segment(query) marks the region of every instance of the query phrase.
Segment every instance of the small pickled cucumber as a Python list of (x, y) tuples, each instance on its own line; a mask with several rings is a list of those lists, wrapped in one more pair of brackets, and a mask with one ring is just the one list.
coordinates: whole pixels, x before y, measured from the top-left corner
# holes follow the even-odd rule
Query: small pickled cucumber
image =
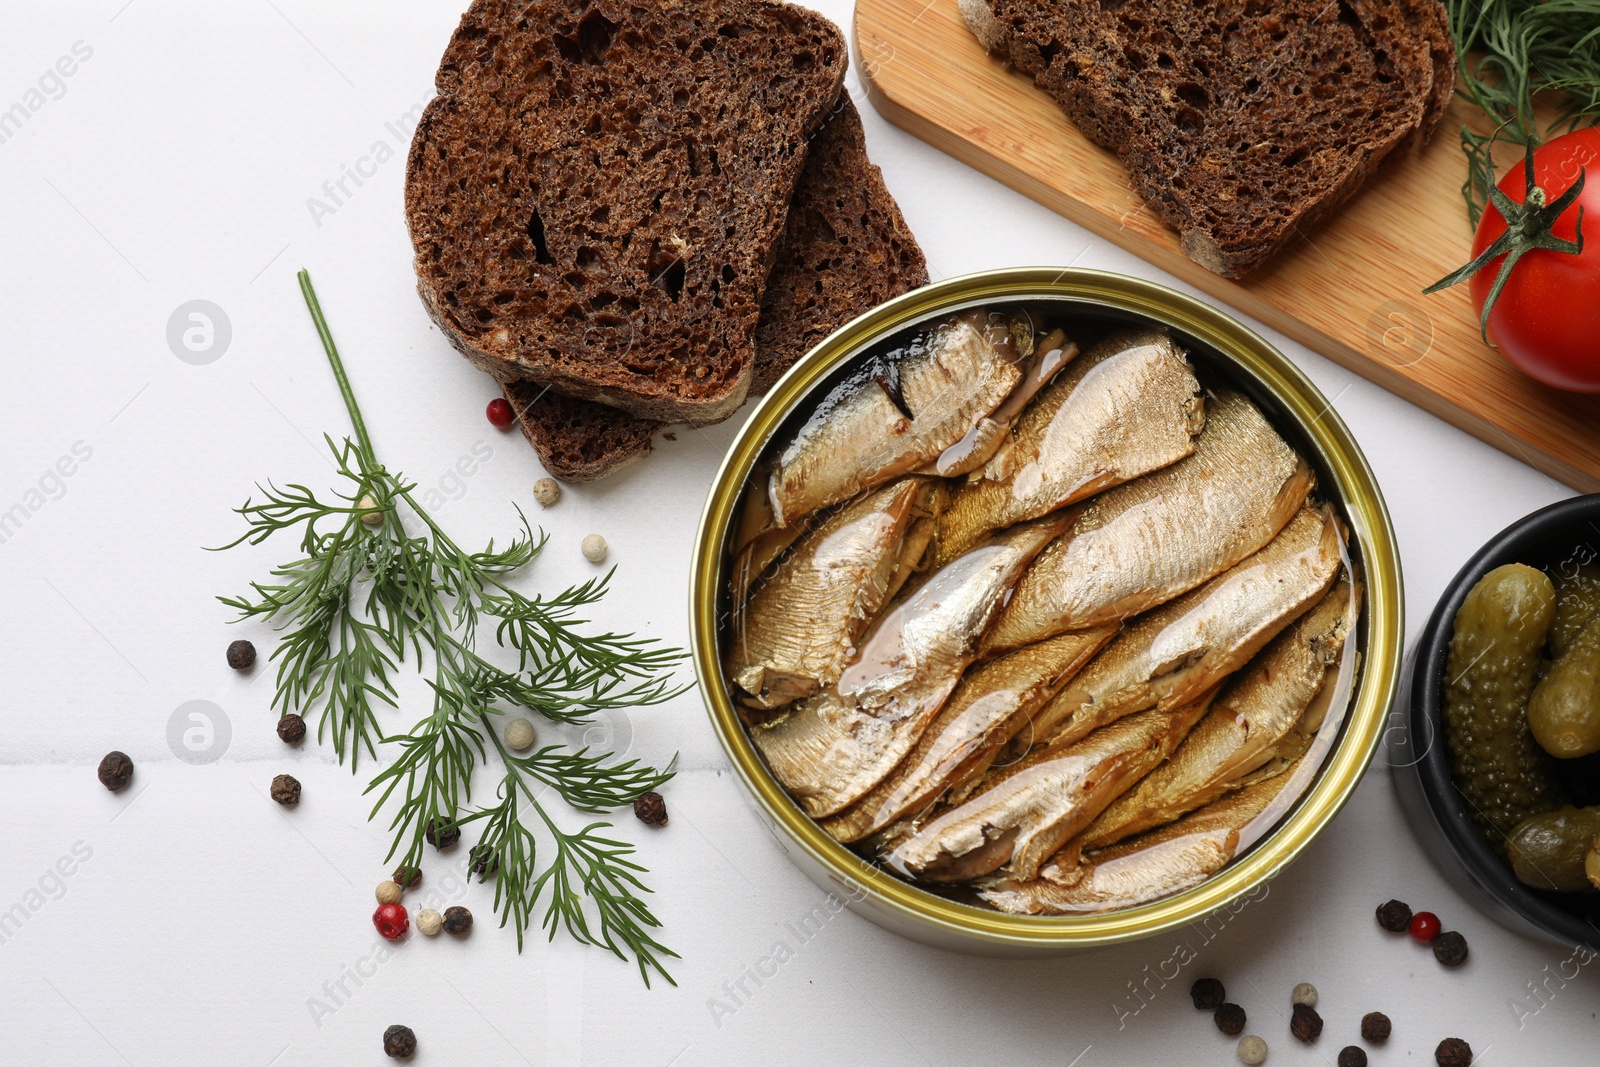
[(1569, 892), (1589, 891), (1595, 888), (1585, 869), (1600, 834), (1600, 808), (1578, 808), (1568, 807), (1527, 818), (1513, 830), (1507, 842), (1507, 849), (1515, 876), (1524, 884), (1536, 889)]
[(1551, 755), (1565, 760), (1600, 751), (1600, 616), (1583, 626), (1533, 689), (1528, 708), (1528, 723), (1535, 739)]
[(1557, 807), (1560, 794), (1546, 756), (1534, 740), (1527, 723), (1527, 705), (1554, 613), (1555, 593), (1551, 580), (1542, 572), (1522, 564), (1509, 564), (1490, 571), (1471, 589), (1456, 616), (1448, 660), (1443, 717), (1453, 776), (1473, 819), (1496, 847), (1524, 819)]
[(1559, 658), (1586, 622), (1600, 614), (1600, 564), (1590, 563), (1556, 574), (1553, 580), (1557, 597), (1555, 614), (1549, 639), (1551, 657)]

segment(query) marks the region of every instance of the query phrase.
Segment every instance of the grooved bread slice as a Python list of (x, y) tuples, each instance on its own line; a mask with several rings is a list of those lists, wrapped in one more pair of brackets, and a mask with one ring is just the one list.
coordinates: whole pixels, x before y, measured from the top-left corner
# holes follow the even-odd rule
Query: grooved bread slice
[(844, 40), (829, 20), (798, 7), (762, 0), (475, 0), (446, 50), (408, 158), (406, 204), (420, 294), (442, 331), (469, 360), (501, 381), (531, 380), (648, 417), (706, 423), (727, 416), (743, 402), (752, 376), (755, 326), (764, 285), (804, 159), (807, 135), (825, 118), (839, 91), (848, 57)]
[(1352, 195), (1391, 151), (1431, 134), (1453, 91), (1454, 55), (1443, 7), (1435, 0), (1205, 0), (1181, 5), (1155, 0), (960, 0), (963, 16), (981, 41), (1035, 79), (1089, 138), (1118, 153), (1136, 188), (1162, 219), (1179, 231), (1184, 254), (1221, 275), (1240, 276), (1307, 232)]
[[(837, 327), (883, 301), (927, 283), (926, 263), (879, 171), (868, 159), (860, 117), (849, 98), (842, 96), (835, 112), (812, 140), (763, 299), (757, 330), (752, 394), (763, 393), (807, 351)], [(666, 423), (639, 419), (603, 404), (566, 397), (532, 383), (516, 382), (503, 387), (546, 471), (566, 481), (591, 481), (649, 453), (652, 438)]]

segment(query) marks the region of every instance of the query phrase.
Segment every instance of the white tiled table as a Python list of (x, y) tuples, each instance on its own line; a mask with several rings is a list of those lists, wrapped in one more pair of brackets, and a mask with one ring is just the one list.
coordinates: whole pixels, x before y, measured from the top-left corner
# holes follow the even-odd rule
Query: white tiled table
[[(1270, 1064), (1330, 1064), (1368, 1009), (1389, 1012), (1396, 1034), (1373, 1064), (1426, 1064), (1439, 1037), (1465, 1036), (1487, 1064), (1592, 1062), (1599, 970), (1480, 918), (1421, 858), (1380, 766), (1303, 859), (1210, 937), (1197, 930), (1069, 960), (1021, 963), (954, 956), (901, 941), (845, 910), (796, 934), (825, 897), (787, 862), (746, 807), (692, 693), (621, 726), (637, 756), (681, 759), (666, 832), (623, 826), (641, 844), (679, 985), (646, 991), (630, 967), (562, 938), (518, 953), (492, 920), (489, 890), (430, 871), (430, 887), (475, 909), (479, 927), (467, 943), (414, 939), (380, 962), (369, 915), (385, 842), (355, 779), (313, 744), (291, 753), (272, 735), (268, 673), (239, 677), (222, 665), (229, 613), (215, 601), (283, 558), (288, 546), (209, 554), (238, 529), (230, 511), (262, 477), (323, 482), (329, 470), (311, 441), (347, 428), (292, 277), (311, 267), (383, 456), (444, 496), (447, 522), (474, 535), (505, 534), (539, 471), (527, 447), (483, 422), (490, 384), (449, 351), (414, 296), (401, 198), (405, 125), (423, 101), (462, 0), (327, 5), (298, 0), (116, 0), (46, 5), (10, 0), (0, 41), (0, 111), (21, 102), (29, 117), (0, 141), (4, 371), (0, 511), (24, 505), (0, 546), (0, 671), (6, 698), (0, 770), (0, 1061), (6, 1064), (377, 1064), (383, 1027), (406, 1021), (424, 1042), (416, 1064), (1194, 1064), (1234, 1062), (1232, 1044), (1187, 1004), (1190, 980), (1218, 975), (1273, 1046)], [(1364, 446), (1390, 502), (1403, 553), (1412, 634), (1459, 563), (1500, 526), (1571, 491), (1295, 345), (1273, 338), (1324, 390)], [(584, 533), (603, 532), (620, 567), (601, 621), (684, 642), (688, 550), (706, 486), (736, 422), (662, 443), (655, 458), (538, 516), (554, 536), (527, 584), (549, 590), (591, 573), (576, 547)], [(1171, 279), (883, 122), (865, 107), (869, 144), (938, 278), (1007, 264), (1072, 263)], [(1409, 941), (1379, 936), (1371, 910), (1390, 895), (1436, 911), (1471, 940), (1472, 962), (1448, 973)], [(194, 298), (218, 304), (232, 326), (228, 351), (207, 366), (180, 362), (165, 339), (169, 315)], [(232, 733), (225, 757), (202, 767), (174, 759), (166, 735), (175, 708), (194, 699), (219, 705)], [(1317, 983), (1328, 1028), (1315, 1050), (1295, 1046), (1279, 1017), (1297, 980)], [(114, 797), (94, 782), (98, 757), (116, 746), (138, 762), (136, 788)], [(272, 775), (289, 769), (305, 783), (305, 801), (288, 814), (264, 797)], [(783, 941), (791, 958), (758, 985), (744, 975)], [(848, 0), (825, 0), (827, 14), (847, 23)]]

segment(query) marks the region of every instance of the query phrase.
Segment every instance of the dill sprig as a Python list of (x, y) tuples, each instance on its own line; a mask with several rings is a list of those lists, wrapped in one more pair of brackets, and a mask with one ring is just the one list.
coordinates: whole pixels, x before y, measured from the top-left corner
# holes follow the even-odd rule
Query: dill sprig
[[(668, 781), (673, 774), (604, 752), (549, 746), (521, 757), (506, 750), (493, 724), (506, 708), (522, 708), (562, 723), (583, 723), (595, 712), (658, 704), (686, 690), (671, 678), (684, 653), (631, 635), (586, 633), (580, 613), (605, 595), (611, 572), (548, 597), (521, 593), (508, 580), (537, 556), (545, 543), (518, 509), (522, 528), (505, 547), (466, 551), (415, 500), (415, 484), (379, 465), (361, 412), (307, 273), (299, 272), (300, 286), (352, 422), (354, 437), (326, 438), (342, 488), (320, 497), (302, 484), (257, 486), (262, 497), (236, 509), (247, 529), (224, 549), (299, 529), (299, 557), (277, 567), (246, 596), (218, 598), (246, 618), (257, 618), (280, 628), (274, 706), (282, 712), (319, 710), (317, 733), (353, 771), (385, 745), (394, 755), (366, 787), (377, 798), (369, 818), (391, 808), (389, 859), (419, 867), (430, 827), (477, 829), (468, 864), (481, 880), (495, 878), (495, 909), (516, 930), (518, 946), (542, 903), (541, 925), (552, 939), (558, 929), (636, 963), (647, 986), (653, 971), (672, 983), (662, 959), (677, 956), (651, 934), (660, 924), (649, 910), (632, 845), (603, 836), (610, 824), (596, 821), (570, 832), (545, 805), (554, 796), (581, 812), (603, 814)], [(385, 733), (378, 720), (379, 705), (399, 706), (393, 676), (409, 653), (421, 671), (425, 650), (431, 657), (431, 708), (406, 733)], [(473, 772), (493, 760), (501, 767), (495, 804), (473, 806)], [(479, 630), (492, 636), (505, 667), (478, 651)]]
[[(1600, 121), (1600, 0), (1445, 0), (1459, 63), (1458, 89), (1484, 112), (1495, 129), (1486, 135), (1463, 125), (1460, 139), (1469, 164), (1468, 176), (1462, 188), (1471, 224), (1476, 228), (1495, 182), (1494, 146), (1501, 143), (1537, 146), (1551, 136)], [(1552, 118), (1540, 130), (1533, 106), (1536, 98), (1553, 106)]]

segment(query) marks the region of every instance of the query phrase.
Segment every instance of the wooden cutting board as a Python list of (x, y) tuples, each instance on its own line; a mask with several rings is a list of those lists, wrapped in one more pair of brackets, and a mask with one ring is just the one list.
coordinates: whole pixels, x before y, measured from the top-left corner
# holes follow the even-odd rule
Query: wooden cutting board
[(965, 27), (954, 0), (857, 0), (854, 28), (860, 74), (873, 104), (888, 120), (1228, 304), (1465, 430), (1583, 492), (1600, 491), (1600, 396), (1581, 396), (1550, 389), (1514, 371), (1482, 339), (1465, 285), (1428, 297), (1420, 290), (1469, 259), (1471, 236), (1459, 190), (1467, 171), (1456, 131), (1478, 112), (1458, 97), (1428, 147), (1391, 162), (1330, 222), (1244, 280), (1226, 280), (1193, 263), (1180, 253), (1176, 236), (1144, 206), (1114, 155), (1090, 143), (1031, 81), (989, 56)]

